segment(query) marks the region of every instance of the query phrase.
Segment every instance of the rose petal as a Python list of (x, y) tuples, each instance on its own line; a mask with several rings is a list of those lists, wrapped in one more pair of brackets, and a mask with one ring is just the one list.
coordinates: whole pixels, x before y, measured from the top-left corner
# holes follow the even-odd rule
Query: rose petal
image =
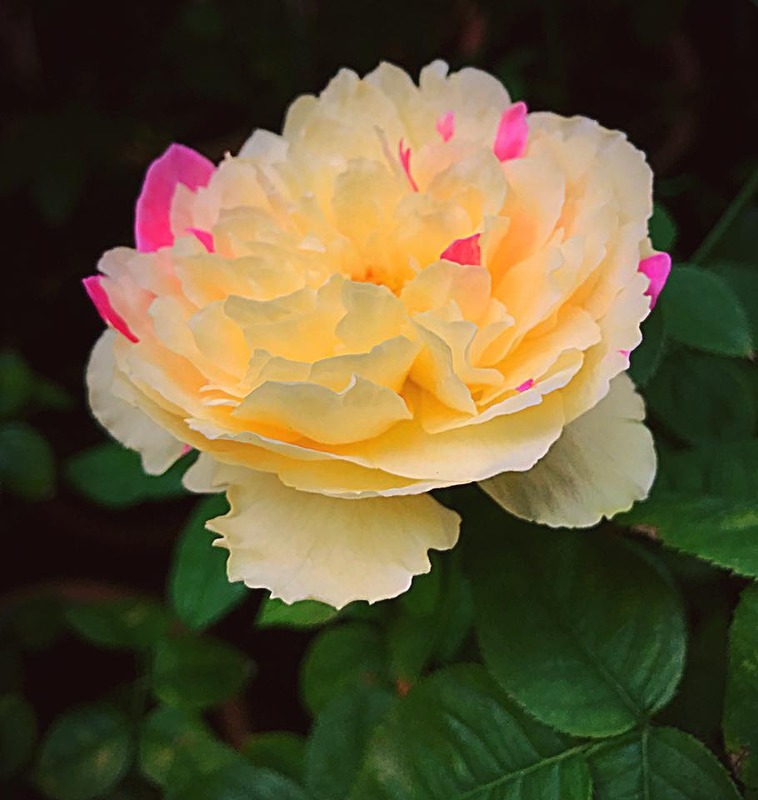
[(463, 265), (481, 265), (480, 233), (472, 236), (455, 240), (442, 252), (440, 258), (445, 259)]
[(429, 572), (430, 564), (427, 553), (429, 549), (445, 550), (454, 546), (458, 537), (460, 518), (427, 495), (391, 498), (338, 499), (287, 488), (276, 476), (239, 468), (220, 467), (214, 484), (227, 486), (231, 510), (229, 514), (211, 520), (206, 526), (223, 537), (218, 543), (230, 551), (227, 569), (230, 580), (271, 590), (273, 596), (290, 603), (305, 599), (315, 599), (339, 608), (354, 600), (376, 601), (396, 596), (408, 589), (414, 575)]
[(638, 269), (650, 279), (650, 283), (645, 295), (650, 297), (650, 304), (651, 310), (656, 304), (659, 296), (664, 287), (671, 270), (671, 259), (668, 254), (662, 252), (641, 260)]
[(399, 140), (398, 148), (399, 158), (402, 165), (403, 169), (414, 192), (419, 192), (418, 186), (411, 173), (410, 165), (411, 151), (411, 147), (405, 147), (403, 139)]
[(595, 407), (569, 425), (544, 458), (526, 473), (504, 473), (481, 483), (482, 488), (504, 508), (519, 517), (556, 527), (591, 527), (603, 519), (629, 509), (633, 503), (646, 497), (652, 484), (656, 468), (656, 459), (652, 436), (643, 423), (644, 406), (630, 379), (623, 374), (612, 380), (609, 394)]
[(113, 308), (106, 292), (102, 285), (102, 276), (96, 275), (83, 278), (82, 282), (86, 291), (96, 308), (102, 319), (132, 342), (135, 343), (139, 341), (138, 337), (132, 332), (126, 322)]
[(522, 393), (532, 388), (535, 382), (534, 379), (530, 378), (518, 386), (516, 387), (515, 391)]
[(162, 155), (151, 164), (147, 171), (141, 193), (136, 203), (135, 228), (135, 238), (138, 251), (149, 252), (173, 244), (174, 238), (170, 223), (171, 204), (177, 185), (181, 184), (192, 190), (207, 185), (215, 169), (214, 165), (205, 157), (188, 147), (173, 143)]
[(525, 151), (528, 134), (528, 126), (526, 121), (527, 107), (524, 102), (518, 102), (511, 106), (502, 114), (498, 128), (493, 149), (497, 158), (501, 161), (522, 157)]
[(448, 111), (439, 117), (436, 123), (436, 129), (444, 141), (446, 142), (450, 140), (454, 134), (454, 128), (455, 120), (453, 111)]
[(212, 233), (192, 227), (186, 229), (187, 231), (195, 236), (205, 248), (207, 252), (211, 253), (215, 252), (214, 242), (214, 238)]

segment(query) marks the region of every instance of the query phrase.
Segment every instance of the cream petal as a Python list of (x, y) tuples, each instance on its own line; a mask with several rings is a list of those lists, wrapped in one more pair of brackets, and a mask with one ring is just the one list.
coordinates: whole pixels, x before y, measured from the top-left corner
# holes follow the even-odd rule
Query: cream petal
[(227, 569), (230, 581), (242, 581), (252, 588), (265, 588), (288, 603), (313, 598), (339, 608), (354, 600), (376, 601), (396, 596), (409, 588), (413, 576), (430, 571), (428, 549), (446, 550), (454, 546), (458, 537), (460, 518), (427, 495), (353, 500), (337, 499), (287, 488), (274, 476), (247, 470), (224, 468), (217, 475), (214, 485), (226, 484), (231, 513), (209, 521), (206, 526), (223, 537), (216, 543), (230, 551)]
[(623, 374), (612, 381), (609, 394), (595, 407), (569, 425), (545, 457), (526, 473), (504, 473), (481, 483), (482, 488), (500, 505), (517, 516), (554, 527), (589, 527), (608, 517), (629, 509), (633, 503), (646, 497), (652, 484), (656, 468), (656, 457), (651, 432), (644, 426), (644, 404), (627, 375)]
[[(125, 446), (140, 453), (144, 470), (149, 474), (161, 474), (173, 464), (182, 454), (183, 444), (151, 419), (135, 405), (122, 398), (134, 393), (134, 389), (116, 367), (113, 349), (115, 339), (119, 334), (107, 330), (100, 338), (93, 349), (87, 370), (87, 380), (90, 406), (95, 417), (115, 439)], [(119, 396), (113, 393), (118, 383)]]

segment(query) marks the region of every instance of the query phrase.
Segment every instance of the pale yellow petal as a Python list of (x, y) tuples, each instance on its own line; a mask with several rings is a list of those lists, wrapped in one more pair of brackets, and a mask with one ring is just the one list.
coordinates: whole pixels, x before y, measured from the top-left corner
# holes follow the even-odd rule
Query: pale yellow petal
[(644, 405), (626, 374), (618, 376), (612, 383), (609, 395), (591, 410), (570, 424), (545, 456), (529, 472), (517, 473), (506, 472), (481, 483), (482, 488), (505, 509), (518, 516), (554, 527), (589, 527), (608, 517), (629, 509), (633, 503), (647, 496), (655, 474), (656, 459), (652, 436), (643, 423)]
[(217, 544), (229, 549), (228, 574), (231, 581), (242, 581), (250, 587), (269, 589), (273, 596), (290, 603), (305, 599), (319, 600), (339, 608), (354, 600), (376, 601), (396, 596), (409, 588), (413, 576), (429, 571), (428, 549), (446, 550), (455, 545), (458, 536), (459, 517), (428, 496), (348, 500), (301, 492), (284, 486), (277, 477), (248, 470), (226, 469), (219, 473), (219, 482), (226, 484), (231, 511), (225, 516), (211, 520), (207, 526), (222, 537)]

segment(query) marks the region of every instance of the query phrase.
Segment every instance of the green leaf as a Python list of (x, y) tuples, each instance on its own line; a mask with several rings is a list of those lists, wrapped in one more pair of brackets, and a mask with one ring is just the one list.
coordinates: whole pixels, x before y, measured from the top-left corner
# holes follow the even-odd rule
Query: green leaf
[(159, 643), (155, 651), (152, 673), (153, 690), (160, 701), (168, 705), (174, 705), (193, 710), (214, 706), (232, 697), (241, 691), (251, 672), (252, 665), (248, 658), (238, 650), (218, 640), (207, 637), (186, 636), (181, 638), (168, 638)]
[(647, 387), (646, 394), (651, 411), (681, 440), (690, 444), (713, 442), (721, 440), (740, 440), (752, 436), (756, 426), (756, 405), (753, 389), (745, 373), (751, 367), (710, 356), (680, 351), (670, 355)]
[(396, 603), (389, 603), (389, 619), (387, 623), (387, 645), (389, 652), (391, 678), (406, 685), (412, 685), (432, 661), (446, 661), (452, 659), (471, 629), (473, 622), (473, 603), (469, 584), (458, 565), (455, 554), (444, 554), (431, 553), (432, 567), (431, 572), (415, 577), (410, 590), (401, 596)]
[(30, 758), (36, 738), (37, 728), (34, 711), (20, 694), (2, 694), (0, 698), (0, 780), (5, 780), (25, 766)]
[(618, 523), (639, 528), (647, 534), (661, 539), (666, 545), (728, 568), (746, 576), (758, 576), (758, 440), (744, 442), (726, 443), (673, 454), (662, 452), (658, 478), (649, 499), (616, 519)]
[(676, 224), (671, 216), (664, 206), (657, 202), (654, 205), (653, 213), (649, 223), (649, 233), (654, 250), (669, 252), (675, 244), (678, 236), (678, 230)]
[(0, 352), (0, 418), (6, 418), (18, 415), (25, 411), (33, 395), (35, 378), (32, 370), (18, 352), (8, 349)]
[(42, 501), (50, 499), (55, 493), (55, 463), (53, 451), (45, 438), (32, 426), (23, 422), (10, 422), (0, 425), (0, 488), (7, 489), (28, 501)]
[(170, 622), (170, 615), (161, 605), (145, 598), (126, 598), (99, 602), (75, 604), (66, 609), (65, 616), (68, 624), (84, 639), (102, 647), (118, 649), (137, 649), (151, 647), (165, 634)]
[(107, 442), (79, 453), (67, 461), (65, 472), (70, 484), (83, 495), (95, 503), (112, 508), (126, 508), (150, 500), (163, 500), (187, 495), (182, 485), (181, 478), (188, 465), (187, 458), (181, 459), (161, 476), (151, 476), (144, 473), (139, 455), (115, 443)]
[(358, 623), (349, 623), (328, 629), (319, 634), (310, 645), (303, 662), (300, 687), (304, 703), (314, 716), (334, 698), (356, 686), (377, 686), (388, 685), (387, 670), (387, 655), (384, 643), (378, 631), (369, 625)]
[(239, 756), (236, 752), (215, 737), (202, 721), (179, 708), (159, 707), (146, 718), (141, 727), (139, 745), (139, 764), (141, 773), (151, 781), (162, 787), (191, 783), (200, 775), (212, 772), (230, 763), (235, 763)]
[[(725, 280), (740, 299), (747, 314), (750, 327), (752, 341), (754, 345), (758, 340), (758, 266), (731, 262), (719, 262), (712, 266), (713, 271), (717, 273)], [(753, 251), (755, 251), (755, 246), (753, 242)]]
[(242, 748), (242, 752), (246, 759), (256, 767), (265, 768), (281, 774), (301, 784), (304, 780), (306, 742), (302, 736), (289, 732), (268, 732), (254, 734), (249, 737)]
[(66, 713), (55, 722), (45, 736), (35, 772), (35, 783), (46, 795), (57, 800), (86, 800), (100, 796), (117, 785), (127, 772), (132, 760), (133, 751), (129, 721), (123, 714), (108, 706), (88, 706)]
[(201, 776), (190, 784), (183, 785), (175, 792), (169, 787), (164, 800), (309, 800), (301, 788), (289, 779), (266, 769), (258, 769), (243, 761), (231, 764), (217, 771)]
[(476, 624), (486, 665), (507, 692), (540, 721), (575, 735), (598, 737), (624, 732), (664, 706), (672, 696), (684, 666), (685, 626), (680, 604), (669, 580), (627, 543), (598, 532), (551, 531), (514, 522), (495, 537), (477, 533), (470, 572), (477, 611)]
[(666, 340), (662, 313), (654, 312), (643, 323), (641, 329), (643, 337), (642, 343), (632, 352), (630, 359), (630, 366), (629, 373), (636, 386), (645, 386), (655, 375), (662, 361), (666, 348)]
[(347, 797), (359, 772), (370, 739), (377, 725), (391, 707), (396, 698), (388, 691), (374, 687), (357, 687), (334, 699), (317, 716), (308, 744), (306, 760), (306, 773), (305, 786), (308, 792), (320, 800), (329, 800)]
[(660, 300), (667, 333), (672, 339), (695, 348), (720, 355), (737, 356), (748, 356), (752, 349), (752, 341), (747, 316), (739, 298), (724, 279), (715, 273), (693, 266), (677, 266), (672, 271)]
[(361, 772), (350, 796), (351, 800), (405, 800), (418, 797), (424, 800), (449, 800), (467, 798), (522, 800), (588, 800), (591, 788), (589, 772), (580, 745), (531, 719), (511, 702), (479, 666), (456, 666), (439, 672), (421, 682), (391, 711), (374, 736)]
[(191, 628), (202, 629), (215, 622), (244, 601), (250, 591), (241, 583), (232, 583), (227, 579), (226, 569), (227, 551), (212, 546), (212, 542), (216, 537), (204, 527), (206, 521), (227, 511), (228, 505), (223, 495), (214, 495), (200, 501), (185, 526), (177, 542), (172, 561), (168, 589), (171, 604), (180, 619)]
[(266, 597), (262, 603), (256, 619), (256, 625), (260, 628), (269, 628), (284, 627), (298, 629), (305, 629), (317, 627), (335, 618), (338, 612), (332, 606), (313, 600), (303, 600), (289, 605), (276, 598)]
[(737, 800), (739, 795), (723, 767), (701, 743), (683, 732), (669, 727), (642, 731), (637, 739), (600, 748), (590, 762), (595, 790), (593, 797), (597, 800), (630, 800), (638, 798), (649, 800)]
[(748, 786), (758, 790), (758, 585), (754, 584), (744, 590), (734, 616), (729, 638), (727, 679), (724, 721), (724, 734), (727, 750), (740, 779)]
[(66, 631), (62, 606), (60, 599), (51, 593), (39, 593), (15, 602), (0, 610), (0, 632), (4, 633), (12, 640), (18, 642), (23, 649), (35, 652), (51, 647)]

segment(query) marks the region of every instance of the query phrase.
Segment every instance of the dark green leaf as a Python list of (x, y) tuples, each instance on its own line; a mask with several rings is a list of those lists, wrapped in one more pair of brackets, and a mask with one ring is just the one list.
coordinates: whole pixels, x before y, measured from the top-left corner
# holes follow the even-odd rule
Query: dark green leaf
[(758, 576), (758, 460), (758, 440), (725, 444), (672, 454), (662, 453), (659, 475), (649, 499), (618, 518), (618, 523), (639, 527), (645, 532), (659, 538), (667, 545), (749, 576)]
[(73, 486), (83, 495), (94, 502), (111, 508), (125, 508), (149, 500), (163, 500), (187, 495), (181, 483), (181, 478), (188, 465), (187, 459), (181, 459), (165, 473), (159, 476), (151, 476), (144, 473), (138, 454), (115, 443), (108, 442), (74, 455), (66, 465), (66, 476)]
[(730, 440), (739, 440), (752, 436), (756, 426), (756, 405), (753, 389), (745, 373), (751, 367), (710, 356), (681, 351), (670, 354), (647, 387), (646, 394), (652, 412), (678, 437), (686, 443), (693, 444)]
[(45, 438), (31, 425), (21, 422), (9, 422), (0, 426), (0, 488), (7, 489), (25, 499), (31, 501), (42, 501), (50, 499), (55, 494), (55, 463), (53, 451)]
[(165, 796), (166, 800), (310, 800), (301, 788), (289, 779), (266, 769), (259, 769), (240, 761), (199, 777), (190, 784), (184, 784), (175, 791), (170, 787)]
[(370, 739), (377, 725), (391, 707), (396, 698), (389, 691), (373, 687), (357, 687), (331, 701), (317, 716), (308, 745), (306, 760), (306, 776), (305, 785), (308, 792), (320, 800), (328, 800), (347, 797), (360, 769)]
[(664, 355), (666, 347), (666, 341), (662, 313), (654, 312), (644, 321), (641, 327), (643, 338), (642, 342), (632, 353), (630, 359), (630, 368), (629, 373), (636, 386), (645, 386), (658, 370)]
[(336, 617), (337, 611), (333, 607), (321, 602), (310, 600), (303, 600), (289, 605), (279, 599), (266, 597), (261, 605), (255, 624), (260, 628), (286, 627), (298, 629), (305, 629), (317, 627)]
[[(752, 265), (729, 262), (720, 262), (713, 265), (712, 269), (722, 277), (730, 286), (734, 292), (740, 299), (747, 314), (751, 332), (751, 336), (754, 346), (758, 341), (758, 265)], [(755, 258), (755, 251), (752, 256)]]
[(304, 737), (288, 732), (269, 732), (254, 734), (247, 739), (242, 750), (243, 754), (254, 766), (269, 769), (290, 778), (300, 785), (304, 780), (306, 743)]
[(378, 631), (369, 625), (358, 623), (348, 623), (337, 627), (328, 629), (319, 634), (311, 644), (304, 660), (301, 675), (301, 694), (306, 706), (314, 716), (333, 699), (356, 686), (382, 686), (388, 684), (387, 671), (387, 655), (384, 643)]
[(55, 800), (86, 800), (100, 796), (114, 787), (125, 775), (131, 763), (133, 752), (130, 726), (128, 719), (115, 709), (107, 706), (88, 706), (69, 712), (58, 719), (47, 733), (44, 739), (35, 772), (35, 782), (44, 793)]
[(170, 622), (170, 617), (167, 611), (156, 602), (143, 598), (127, 598), (98, 602), (75, 604), (70, 606), (65, 613), (68, 624), (83, 638), (101, 647), (120, 649), (137, 649), (151, 647), (164, 635)]
[(660, 302), (667, 333), (671, 338), (692, 347), (716, 354), (734, 356), (746, 356), (753, 350), (750, 329), (745, 310), (739, 298), (724, 279), (715, 273), (693, 266), (677, 266), (672, 270)]
[(676, 224), (671, 216), (664, 206), (657, 202), (654, 205), (653, 213), (649, 223), (649, 233), (654, 250), (670, 252), (677, 240), (678, 232)]
[(202, 629), (216, 621), (243, 602), (249, 591), (243, 583), (229, 583), (226, 572), (227, 551), (212, 546), (212, 542), (216, 537), (204, 527), (206, 521), (227, 511), (228, 505), (223, 495), (214, 495), (199, 502), (178, 539), (172, 562), (169, 580), (169, 594), (172, 606), (181, 620), (191, 628)]
[(236, 761), (239, 757), (237, 753), (214, 736), (201, 720), (178, 708), (159, 707), (144, 720), (140, 733), (139, 752), (140, 770), (145, 777), (162, 787), (191, 783), (200, 775), (212, 772)]
[(487, 667), (504, 688), (536, 718), (563, 731), (582, 736), (604, 736), (624, 732), (665, 705), (672, 695), (683, 670), (685, 650), (685, 627), (679, 601), (669, 581), (625, 542), (600, 533), (552, 531), (514, 522), (498, 534), (497, 541), (481, 534), (474, 542), (471, 575), (477, 611), (477, 629)]
[(15, 350), (2, 350), (0, 354), (0, 418), (6, 418), (18, 415), (26, 409), (33, 395), (35, 378), (31, 369), (23, 358)]
[(616, 745), (600, 748), (590, 762), (595, 790), (593, 797), (597, 800), (636, 800), (641, 797), (647, 800), (737, 800), (739, 795), (724, 769), (710, 752), (697, 740), (682, 732), (672, 728), (644, 729), (636, 740), (629, 741), (627, 737)]
[(30, 758), (36, 738), (36, 721), (34, 711), (20, 694), (2, 694), (0, 698), (0, 780), (5, 780), (24, 766)]
[(59, 598), (51, 594), (40, 593), (15, 602), (0, 611), (0, 631), (4, 632), (11, 640), (18, 642), (23, 649), (37, 651), (50, 647), (66, 632), (62, 603)]
[(155, 651), (152, 673), (153, 690), (161, 702), (190, 709), (200, 709), (216, 705), (240, 692), (251, 673), (251, 663), (240, 651), (218, 640), (208, 637), (185, 636), (180, 638), (168, 638), (159, 643)]
[(440, 672), (421, 682), (391, 711), (374, 736), (363, 768), (350, 796), (351, 800), (407, 800), (412, 797), (427, 800), (448, 800), (467, 798), (522, 800), (586, 800), (590, 795), (590, 779), (581, 746), (533, 720), (514, 705), (479, 666), (456, 666)]
[(727, 682), (724, 721), (724, 735), (728, 752), (736, 768), (738, 776), (748, 786), (758, 790), (758, 585), (753, 584), (744, 591), (734, 616), (729, 638)]

